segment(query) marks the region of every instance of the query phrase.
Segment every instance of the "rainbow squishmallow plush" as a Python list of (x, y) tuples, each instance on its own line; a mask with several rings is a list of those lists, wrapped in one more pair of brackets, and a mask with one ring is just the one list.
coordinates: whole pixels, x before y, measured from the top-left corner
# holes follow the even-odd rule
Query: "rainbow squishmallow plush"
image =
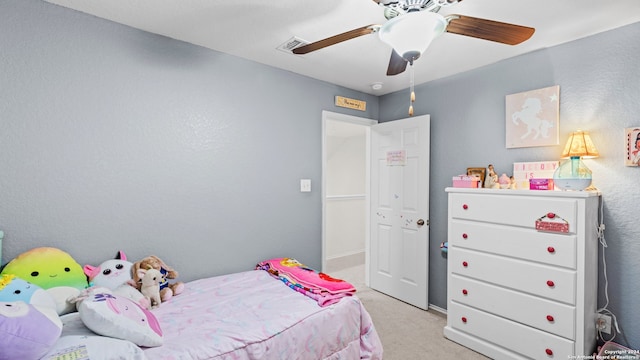
[(85, 289), (88, 285), (86, 277), (81, 266), (67, 253), (57, 248), (45, 247), (41, 247), (32, 249), (19, 255), (14, 259), (9, 262), (3, 270), (1, 274), (13, 274), (31, 283), (39, 286), (44, 289), (48, 289), (59, 286), (68, 286), (76, 288), (80, 290)]
[(36, 285), (23, 280), (12, 274), (7, 274), (3, 275), (0, 275), (0, 302), (11, 302), (22, 301), (28, 304), (55, 309), (56, 309), (56, 304), (54, 299), (51, 294)]
[(37, 285), (46, 290), (53, 296), (57, 305), (57, 310), (58, 314), (64, 314), (70, 312), (75, 311), (75, 305), (66, 300), (70, 297), (77, 296), (81, 290), (85, 289), (88, 285), (87, 279), (81, 266), (67, 253), (57, 248), (45, 247), (41, 247), (32, 249), (19, 255), (7, 264), (0, 275), (8, 274), (12, 274), (30, 283)]

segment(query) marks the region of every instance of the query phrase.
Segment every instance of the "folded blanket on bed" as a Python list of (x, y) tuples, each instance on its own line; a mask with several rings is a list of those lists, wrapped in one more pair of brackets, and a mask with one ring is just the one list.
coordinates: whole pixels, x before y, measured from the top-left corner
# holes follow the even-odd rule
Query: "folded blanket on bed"
[(315, 271), (294, 259), (288, 258), (277, 258), (258, 263), (255, 269), (267, 271), (274, 277), (279, 279), (292, 289), (312, 298), (317, 301), (320, 306), (327, 306), (337, 302), (343, 297), (353, 295), (356, 291), (355, 287), (351, 284), (343, 280), (334, 278), (324, 273)]

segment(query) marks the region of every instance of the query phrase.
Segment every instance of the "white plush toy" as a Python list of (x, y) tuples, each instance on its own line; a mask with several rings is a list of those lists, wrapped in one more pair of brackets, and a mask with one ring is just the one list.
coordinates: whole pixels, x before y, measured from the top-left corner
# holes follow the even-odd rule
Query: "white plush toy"
[(90, 286), (105, 287), (113, 291), (113, 293), (126, 297), (134, 301), (144, 308), (149, 309), (151, 305), (146, 297), (142, 295), (140, 291), (135, 287), (135, 283), (132, 278), (132, 270), (133, 263), (127, 261), (126, 255), (123, 251), (119, 251), (115, 259), (107, 260), (96, 267), (89, 265), (84, 265), (84, 273), (89, 277)]
[(150, 303), (151, 304), (151, 308), (155, 308), (159, 306), (161, 302), (160, 291), (160, 284), (164, 279), (160, 271), (153, 269), (148, 269), (145, 273), (141, 280), (141, 292)]

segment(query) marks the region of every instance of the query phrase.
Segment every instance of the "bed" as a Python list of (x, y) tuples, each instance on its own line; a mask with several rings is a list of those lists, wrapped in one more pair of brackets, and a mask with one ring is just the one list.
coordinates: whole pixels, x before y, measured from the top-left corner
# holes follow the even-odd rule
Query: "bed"
[[(163, 333), (163, 344), (160, 346), (125, 350), (131, 352), (130, 356), (120, 358), (159, 359), (199, 359), (375, 359), (382, 359), (382, 345), (369, 315), (356, 295), (343, 297), (337, 302), (327, 306), (319, 306), (318, 301), (291, 289), (266, 271), (253, 270), (188, 282), (183, 293), (152, 310), (159, 322)], [(84, 326), (77, 312), (62, 316), (63, 327), (61, 340), (67, 337), (95, 335)], [(54, 359), (63, 353), (50, 353), (48, 358)], [(67, 354), (76, 351), (71, 347), (66, 347)]]
[(84, 270), (68, 253), (56, 248), (42, 247), (29, 250), (10, 261), (0, 272), (0, 359), (55, 360), (206, 360), (249, 360), (382, 359), (382, 346), (371, 318), (356, 294), (356, 288), (348, 282), (311, 269), (292, 258), (276, 258), (259, 262), (253, 270), (195, 280), (182, 284), (172, 297), (153, 304), (139, 291), (129, 284), (135, 266), (120, 252), (117, 258), (107, 260), (97, 267), (85, 265)]
[[(62, 330), (54, 345), (41, 359), (54, 360), (118, 359), (139, 360), (268, 359), (306, 360), (313, 359), (382, 359), (382, 346), (371, 318), (356, 295), (350, 294), (325, 306), (320, 306), (319, 301), (291, 288), (267, 271), (253, 270), (187, 282), (184, 291), (151, 311), (157, 320), (162, 332), (162, 343), (151, 346), (138, 346), (141, 340), (133, 340), (128, 333), (130, 326), (124, 323), (122, 317), (112, 322), (124, 325), (110, 337), (108, 333), (90, 331), (86, 317), (81, 317), (82, 310), (60, 316)], [(5, 347), (0, 353), (0, 359), (13, 359), (17, 354)]]

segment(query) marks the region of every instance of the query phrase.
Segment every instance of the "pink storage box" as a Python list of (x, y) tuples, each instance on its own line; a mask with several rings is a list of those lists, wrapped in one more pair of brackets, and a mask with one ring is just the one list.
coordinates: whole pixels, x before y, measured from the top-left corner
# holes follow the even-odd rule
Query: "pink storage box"
[(529, 180), (529, 189), (532, 190), (554, 190), (554, 186), (553, 179), (549, 179), (533, 178)]
[(478, 188), (479, 186), (480, 179), (478, 176), (472, 175), (459, 175), (453, 177), (453, 187), (460, 188)]

